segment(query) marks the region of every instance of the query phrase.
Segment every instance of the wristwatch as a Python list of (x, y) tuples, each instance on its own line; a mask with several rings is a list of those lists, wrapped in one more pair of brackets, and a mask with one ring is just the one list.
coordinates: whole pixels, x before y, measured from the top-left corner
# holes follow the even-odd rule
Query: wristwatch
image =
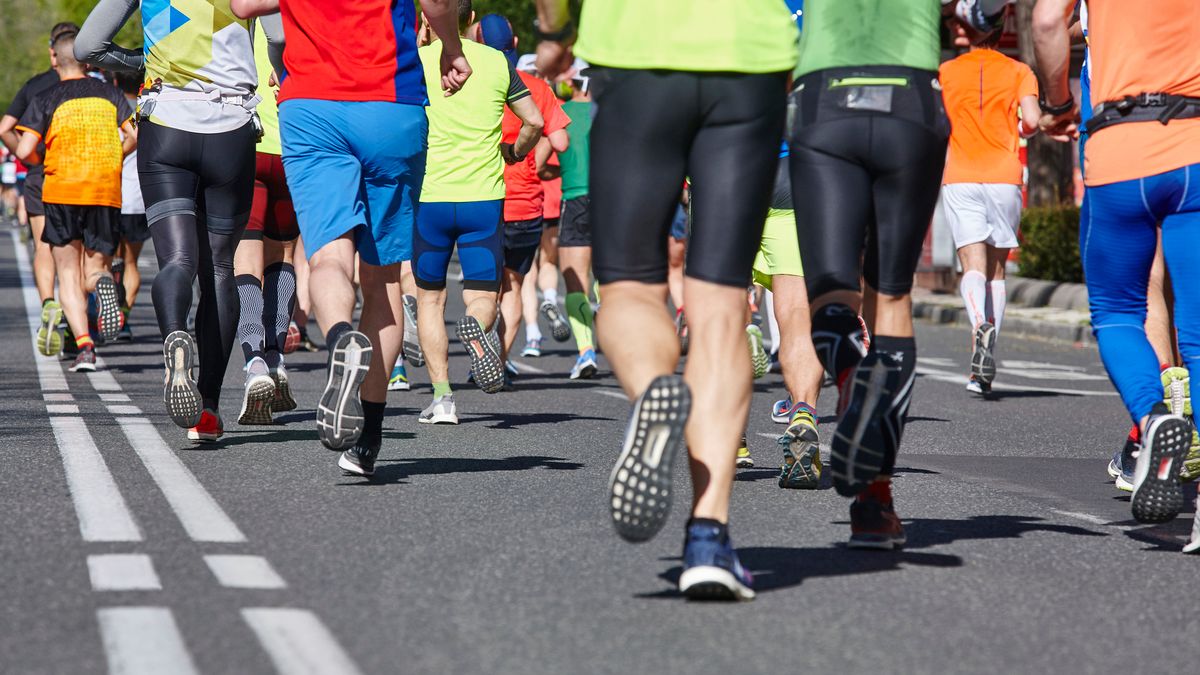
[(539, 41), (561, 42), (563, 43), (571, 41), (575, 36), (575, 27), (572, 21), (567, 21), (559, 30), (552, 32), (544, 32), (541, 28), (539, 20), (535, 19), (533, 23), (535, 37)]
[(1044, 99), (1039, 99), (1039, 106), (1043, 113), (1053, 116), (1057, 116), (1071, 111), (1075, 105), (1075, 101), (1072, 93), (1065, 102), (1056, 106), (1052, 106)]

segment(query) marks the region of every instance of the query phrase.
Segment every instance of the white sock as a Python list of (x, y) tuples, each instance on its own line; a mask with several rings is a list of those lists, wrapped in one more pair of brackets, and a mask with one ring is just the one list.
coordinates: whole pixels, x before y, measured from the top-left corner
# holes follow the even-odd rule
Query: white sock
[(1006, 307), (1006, 286), (1004, 280), (996, 280), (989, 283), (987, 298), (987, 313), (989, 320), (995, 327), (998, 333), (1003, 317)]
[(531, 324), (527, 323), (525, 326), (526, 341), (541, 340), (543, 336), (538, 325), (536, 324)]
[(543, 301), (546, 302), (557, 305), (557, 289), (553, 288), (543, 290)]
[(778, 352), (781, 342), (779, 327), (774, 311), (773, 292), (766, 289), (764, 303), (765, 314), (767, 319), (771, 343), (771, 353), (774, 354)]
[(987, 279), (984, 275), (976, 271), (968, 271), (963, 274), (960, 283), (960, 292), (966, 309), (970, 314), (973, 326), (977, 327), (986, 320)]

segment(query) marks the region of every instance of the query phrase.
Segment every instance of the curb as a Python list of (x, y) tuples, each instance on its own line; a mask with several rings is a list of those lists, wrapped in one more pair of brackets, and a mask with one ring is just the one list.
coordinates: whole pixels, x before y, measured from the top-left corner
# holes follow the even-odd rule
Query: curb
[[(1095, 341), (1089, 326), (1053, 322), (1009, 315), (1005, 317), (1003, 323), (1003, 332), (1026, 337), (1073, 344), (1083, 346), (1095, 346)], [(940, 324), (955, 324), (970, 328), (972, 324), (964, 308), (949, 307), (943, 304), (925, 302), (914, 299), (913, 306), (913, 317)]]
[(1050, 307), (1058, 309), (1088, 311), (1088, 297), (1086, 285), (1079, 283), (1067, 283), (1032, 279), (1014, 276), (1009, 276), (1006, 281), (1006, 290), (1010, 303), (1027, 307)]

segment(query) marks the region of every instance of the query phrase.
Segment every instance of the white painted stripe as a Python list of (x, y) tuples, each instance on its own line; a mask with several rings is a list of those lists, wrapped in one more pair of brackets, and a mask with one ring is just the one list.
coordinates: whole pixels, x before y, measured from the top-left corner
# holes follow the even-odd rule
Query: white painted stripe
[[(1002, 383), (993, 383), (993, 390), (1006, 391), (1030, 391), (1082, 396), (1117, 396), (1117, 392), (1059, 388), (1032, 386), (1014, 385)], [(967, 378), (966, 374), (945, 371), (917, 365), (914, 371), (928, 379), (961, 385), (965, 390)]]
[(286, 584), (265, 558), (253, 555), (214, 555), (204, 555), (205, 562), (221, 585), (230, 588), (257, 589), (279, 589), (286, 588)]
[(170, 609), (161, 607), (116, 607), (97, 610), (97, 615), (110, 675), (189, 675), (198, 673)]
[(44, 393), (43, 396), (44, 400), (48, 402), (69, 402), (74, 401), (73, 395), (69, 393)]
[(590, 388), (586, 390), (593, 393), (623, 400), (629, 402), (627, 396), (621, 391), (602, 388)]
[(117, 382), (113, 374), (107, 370), (102, 357), (97, 356), (97, 371), (87, 373), (87, 376), (93, 389), (99, 392), (117, 392), (121, 391), (121, 387)]
[(132, 399), (126, 394), (120, 393), (101, 393), (99, 396), (100, 400), (107, 403), (117, 403), (128, 402)]
[(192, 473), (165, 443), (153, 425), (144, 418), (119, 417), (118, 421), (134, 450), (139, 456), (191, 538), (196, 541), (211, 542), (243, 542), (247, 539)]
[(84, 540), (91, 542), (105, 541), (134, 542), (143, 540), (142, 534), (115, 483), (112, 475), (81, 418), (75, 417), (51, 417), (50, 421), (63, 462), (68, 486), (80, 524), (80, 530)]
[(142, 554), (104, 554), (102, 555), (90, 555), (86, 558), (93, 591), (103, 591), (161, 590), (161, 583), (155, 571), (150, 556)]
[(535, 374), (542, 375), (549, 374), (549, 371), (530, 365), (526, 363), (510, 359), (510, 360), (519, 372), (525, 374)]
[(141, 415), (142, 411), (137, 406), (131, 405), (110, 405), (106, 407), (110, 413), (116, 415)]
[(10, 229), (10, 235), (14, 249), (30, 333), (31, 345), (34, 352), (34, 359), (37, 369), (40, 386), (43, 391), (67, 391), (68, 387), (65, 376), (57, 358), (41, 356), (37, 351), (36, 344), (37, 333), (41, 323), (41, 302), (33, 278), (32, 266), (26, 246), (21, 243), (18, 232)]
[(345, 675), (361, 673), (357, 667), (322, 622), (311, 611), (289, 608), (246, 608), (241, 611), (243, 618), (255, 633), (281, 675)]
[(78, 405), (72, 404), (67, 404), (47, 404), (46, 407), (47, 412), (53, 414), (79, 414), (79, 409)]
[(1069, 511), (1057, 509), (1049, 509), (1054, 513), (1096, 525), (1114, 527), (1121, 530), (1133, 529), (1133, 526), (1123, 525), (1113, 522), (1108, 519), (1082, 512)]

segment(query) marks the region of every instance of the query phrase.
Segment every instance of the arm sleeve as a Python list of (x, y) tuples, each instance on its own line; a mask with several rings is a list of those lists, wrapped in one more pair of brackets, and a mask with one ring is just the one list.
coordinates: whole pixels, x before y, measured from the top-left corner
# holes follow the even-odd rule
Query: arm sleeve
[(100, 0), (88, 16), (76, 38), (74, 49), (74, 54), (77, 60), (94, 66), (117, 71), (138, 71), (145, 65), (143, 51), (127, 49), (116, 45), (111, 42), (117, 33), (139, 7), (139, 0)]
[(43, 95), (34, 98), (29, 103), (19, 121), (16, 128), (21, 131), (33, 133), (43, 140), (50, 120), (50, 115), (47, 110), (46, 99)]
[(509, 84), (506, 96), (506, 102), (510, 103), (530, 95), (529, 89), (520, 78), (511, 62), (510, 61), (508, 66), (509, 78)]
[(283, 58), (285, 39), (281, 16), (278, 12), (258, 18), (259, 22), (267, 39), (267, 45), (268, 57), (278, 78), (282, 80), (285, 73)]

